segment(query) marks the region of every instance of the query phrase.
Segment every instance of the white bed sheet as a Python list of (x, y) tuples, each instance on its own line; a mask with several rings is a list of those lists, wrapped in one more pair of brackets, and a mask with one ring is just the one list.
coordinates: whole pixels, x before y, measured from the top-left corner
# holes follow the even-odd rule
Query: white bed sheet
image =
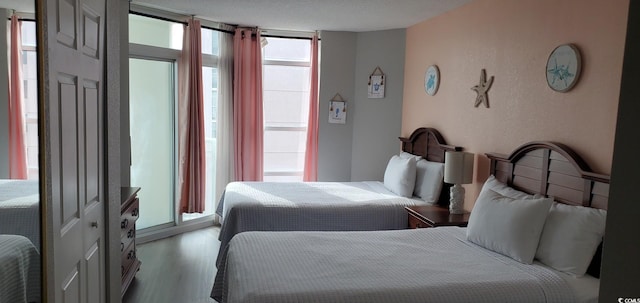
[[(576, 297), (576, 302), (585, 303), (597, 303), (599, 298), (599, 292), (600, 280), (592, 276), (587, 275), (580, 277), (576, 277), (550, 268), (566, 281)], [(533, 262), (537, 264), (541, 264), (539, 262), (535, 261)]]
[(222, 303), (277, 302), (281, 303), (292, 302), (324, 303), (329, 302), (395, 302), (528, 302), (582, 302), (583, 296), (574, 294), (575, 289), (593, 287), (588, 284), (568, 283), (566, 277), (540, 264), (526, 265), (468, 242), (464, 228), (452, 227), (442, 227), (430, 229), (362, 232), (291, 232), (285, 233), (251, 232), (238, 235), (230, 243), (212, 290), (212, 296)]
[(40, 208), (39, 201), (39, 182), (36, 180), (12, 180), (0, 179), (0, 234), (12, 234), (26, 236), (34, 245), (38, 250), (40, 245), (40, 216), (39, 212)]

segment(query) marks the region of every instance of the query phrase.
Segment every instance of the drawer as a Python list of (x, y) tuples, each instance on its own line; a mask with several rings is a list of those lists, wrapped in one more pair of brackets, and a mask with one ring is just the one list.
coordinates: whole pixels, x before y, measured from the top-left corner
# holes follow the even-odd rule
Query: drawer
[(135, 241), (136, 232), (135, 225), (129, 227), (124, 236), (121, 237), (121, 253), (124, 253), (125, 249), (130, 246), (133, 241)]
[(409, 228), (413, 229), (420, 228), (427, 228), (432, 227), (432, 226), (424, 222), (411, 214), (408, 215), (409, 223)]
[(122, 277), (124, 277), (126, 273), (130, 270), (131, 265), (135, 263), (137, 260), (135, 244), (133, 241), (129, 246), (127, 246), (122, 254), (121, 259), (122, 269), (121, 267), (122, 273)]
[(122, 213), (121, 218), (121, 237), (126, 237), (129, 229), (135, 225), (135, 221), (139, 218), (139, 201), (137, 197)]

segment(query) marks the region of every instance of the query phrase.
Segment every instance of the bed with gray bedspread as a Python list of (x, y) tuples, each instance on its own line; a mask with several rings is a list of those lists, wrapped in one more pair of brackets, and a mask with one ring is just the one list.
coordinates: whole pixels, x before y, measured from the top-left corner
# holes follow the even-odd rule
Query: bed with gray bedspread
[[(385, 188), (383, 182), (373, 181), (364, 181), (360, 182), (233, 182), (227, 185), (224, 195), (219, 204), (216, 213), (221, 216), (222, 224), (219, 236), (221, 253), (231, 240), (237, 233), (248, 231), (353, 231), (405, 229), (408, 225), (408, 216), (404, 206), (427, 204), (422, 200), (398, 196)], [(221, 254), (217, 257), (219, 264)]]
[(40, 257), (35, 247), (30, 240), (25, 237), (16, 235), (0, 235), (0, 302), (14, 303), (23, 302), (41, 302), (40, 289)]
[(37, 180), (12, 180), (0, 179), (0, 234), (6, 234), (21, 235), (27, 237), (34, 245), (38, 249), (40, 244), (39, 183)]
[(295, 302), (318, 303), (341, 302), (360, 303), (392, 302), (396, 303), (417, 302), (576, 302), (569, 283), (556, 272), (541, 265), (526, 265), (480, 247), (465, 240), (465, 229), (456, 227), (442, 227), (432, 229), (356, 232), (289, 232), (285, 233), (249, 232), (237, 235), (230, 243), (217, 274), (211, 297), (222, 303), (282, 303)]

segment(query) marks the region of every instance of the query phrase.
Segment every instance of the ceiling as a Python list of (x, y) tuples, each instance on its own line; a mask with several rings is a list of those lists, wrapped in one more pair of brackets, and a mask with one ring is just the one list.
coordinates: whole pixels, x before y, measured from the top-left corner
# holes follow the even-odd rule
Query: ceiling
[(404, 28), (408, 27), (467, 3), (472, 0), (189, 0), (185, 1), (167, 0), (136, 0), (132, 3), (166, 10), (187, 15), (194, 15), (199, 18), (235, 25), (256, 26), (266, 29), (304, 31), (324, 30), (335, 31), (352, 31), (357, 32)]
[[(401, 28), (405, 28), (423, 21), (470, 2), (472, 0), (185, 0), (181, 1), (171, 0), (135, 0), (131, 3), (147, 6), (185, 15), (194, 15), (199, 18), (235, 25), (256, 26), (267, 29), (302, 31), (326, 30), (333, 31), (352, 31), (359, 32)], [(19, 12), (34, 13), (34, 1), (16, 0), (0, 0), (0, 7), (14, 9)]]
[(0, 0), (0, 8), (4, 8), (13, 9), (17, 11), (17, 12), (30, 13), (34, 13), (35, 11), (35, 0), (30, 1), (28, 0)]

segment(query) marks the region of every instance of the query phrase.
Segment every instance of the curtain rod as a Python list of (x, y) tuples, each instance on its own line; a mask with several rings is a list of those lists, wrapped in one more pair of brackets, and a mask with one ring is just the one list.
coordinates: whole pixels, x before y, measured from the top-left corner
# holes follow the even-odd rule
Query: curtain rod
[[(147, 17), (165, 21), (169, 22), (178, 23), (185, 25), (187, 25), (187, 22), (159, 16), (130, 10), (129, 12), (132, 14)], [(289, 39), (312, 40), (312, 38), (308, 37), (302, 37), (275, 35), (266, 34), (260, 36), (264, 37), (279, 38)], [(207, 29), (214, 30), (230, 34), (234, 34), (234, 32), (232, 31), (205, 26), (200, 27)], [(317, 40), (321, 40), (320, 38)]]
[[(169, 22), (178, 23), (185, 25), (187, 25), (187, 22), (173, 19), (159, 16), (157, 16), (150, 14), (133, 11), (130, 10), (129, 13), (136, 15), (152, 18)], [(203, 28), (207, 29), (214, 30), (230, 34), (231, 34), (235, 33), (232, 31), (205, 26), (200, 26)]]
[[(18, 20), (21, 21), (36, 22), (36, 19), (28, 18), (20, 18), (19, 16)], [(11, 20), (10, 16), (9, 18), (8, 16), (7, 20)]]

